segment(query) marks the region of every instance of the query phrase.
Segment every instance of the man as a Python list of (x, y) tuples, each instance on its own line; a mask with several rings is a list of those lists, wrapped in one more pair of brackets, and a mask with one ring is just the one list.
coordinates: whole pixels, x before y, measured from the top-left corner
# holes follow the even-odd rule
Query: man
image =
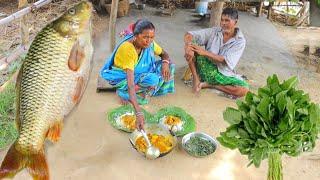
[[(235, 97), (243, 97), (248, 91), (249, 86), (247, 82), (244, 81), (240, 75), (236, 74), (234, 70), (245, 48), (246, 41), (240, 29), (236, 27), (238, 19), (238, 11), (232, 8), (225, 8), (222, 13), (220, 27), (216, 27), (195, 31), (191, 31), (185, 34), (184, 38), (185, 46), (185, 57), (191, 71), (193, 78), (193, 90), (196, 94), (203, 88), (214, 88), (231, 95)], [(199, 46), (205, 46), (205, 49), (204, 49)]]

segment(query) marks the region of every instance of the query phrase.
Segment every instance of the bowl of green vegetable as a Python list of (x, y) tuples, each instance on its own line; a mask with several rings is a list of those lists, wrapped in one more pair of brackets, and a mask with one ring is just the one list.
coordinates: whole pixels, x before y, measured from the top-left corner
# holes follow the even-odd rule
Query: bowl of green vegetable
[(198, 132), (191, 132), (193, 133), (186, 134), (182, 139), (182, 148), (189, 154), (196, 157), (204, 157), (214, 153), (218, 145), (218, 142), (212, 137), (204, 133)]

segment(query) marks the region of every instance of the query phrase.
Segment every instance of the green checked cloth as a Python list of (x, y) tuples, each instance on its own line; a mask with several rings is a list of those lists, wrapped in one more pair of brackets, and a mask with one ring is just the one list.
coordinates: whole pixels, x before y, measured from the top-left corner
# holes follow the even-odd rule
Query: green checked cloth
[(196, 59), (196, 63), (197, 71), (199, 75), (201, 80), (210, 84), (215, 85), (223, 85), (240, 86), (244, 87), (249, 88), (249, 84), (246, 81), (238, 79), (238, 78), (226, 76), (220, 73), (218, 70), (217, 66), (213, 63), (207, 58), (203, 56), (197, 56)]

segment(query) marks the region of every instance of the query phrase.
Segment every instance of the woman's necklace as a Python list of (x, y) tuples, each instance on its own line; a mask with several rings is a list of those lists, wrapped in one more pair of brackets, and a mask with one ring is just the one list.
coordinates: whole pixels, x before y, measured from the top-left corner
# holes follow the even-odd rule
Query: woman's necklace
[(138, 48), (136, 45), (135, 41), (133, 39), (132, 44), (133, 44), (138, 55), (140, 55), (141, 51), (141, 48)]

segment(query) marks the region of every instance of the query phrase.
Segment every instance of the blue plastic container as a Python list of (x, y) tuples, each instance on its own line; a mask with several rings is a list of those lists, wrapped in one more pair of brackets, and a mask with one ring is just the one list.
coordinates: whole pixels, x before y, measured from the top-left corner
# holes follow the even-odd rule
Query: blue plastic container
[(197, 13), (201, 15), (207, 14), (208, 8), (208, 2), (196, 2), (195, 5), (195, 9), (196, 13)]

